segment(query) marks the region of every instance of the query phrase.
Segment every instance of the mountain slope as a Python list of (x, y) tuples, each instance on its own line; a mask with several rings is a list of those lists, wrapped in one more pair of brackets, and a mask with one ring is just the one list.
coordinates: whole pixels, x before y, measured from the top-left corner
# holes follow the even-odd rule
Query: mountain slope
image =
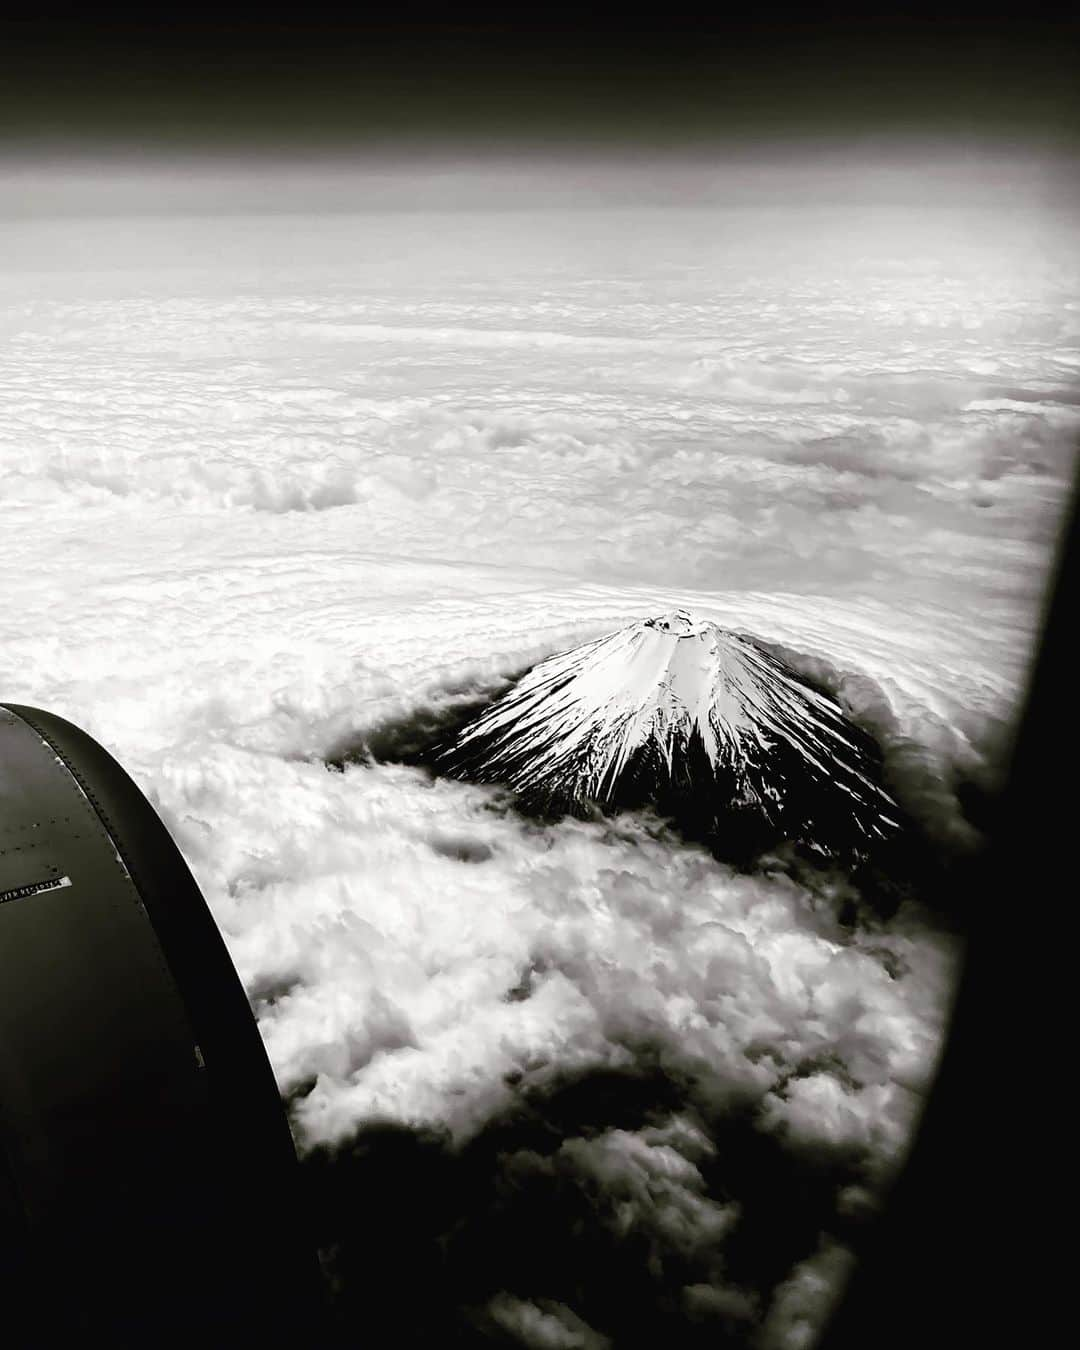
[(748, 638), (678, 610), (630, 626), (542, 662), (468, 725), (440, 755), (440, 768), (453, 776), (508, 785), (528, 810), (587, 814), (596, 806), (615, 809), (648, 805), (733, 854), (749, 853), (786, 837), (824, 854), (869, 847), (896, 834), (900, 812), (878, 781), (880, 757), (871, 738), (848, 721), (837, 705)]

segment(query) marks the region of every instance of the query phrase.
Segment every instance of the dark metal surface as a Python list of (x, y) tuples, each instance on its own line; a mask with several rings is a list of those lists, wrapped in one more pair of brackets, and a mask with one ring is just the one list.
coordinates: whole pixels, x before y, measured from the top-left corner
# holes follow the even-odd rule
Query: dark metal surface
[(269, 1064), (242, 988), (199, 890), (161, 821), (123, 770), (88, 736), (56, 716), (19, 705), (0, 706), (0, 1228), (0, 1258), (8, 1343), (41, 1344), (71, 1332), (103, 1334), (110, 1343), (184, 1341), (216, 1328), (215, 1336), (316, 1342), (317, 1274), (298, 1205), (295, 1155)]

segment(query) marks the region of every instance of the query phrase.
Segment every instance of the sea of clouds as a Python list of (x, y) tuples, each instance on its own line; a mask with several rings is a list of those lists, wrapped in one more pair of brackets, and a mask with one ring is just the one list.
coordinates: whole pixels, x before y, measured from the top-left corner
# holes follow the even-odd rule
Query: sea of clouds
[(914, 898), (883, 918), (838, 878), (731, 870), (647, 817), (541, 824), (516, 815), (506, 794), (395, 764), (393, 748), (430, 738), (452, 710), (497, 693), (535, 660), (677, 604), (770, 642), (880, 739), (890, 786), (945, 858), (966, 858), (980, 843), (964, 791), (994, 794), (1018, 703), (1080, 428), (1080, 290), (1074, 221), (1024, 209), (699, 207), (307, 214), (0, 221), (0, 579), (0, 697), (46, 707), (79, 723), (115, 752), (161, 812), (199, 880), (251, 997), (309, 1175), (326, 1269), (344, 1327), (376, 1314), (393, 1318), (400, 1336), (535, 1347), (728, 1344), (800, 1350), (811, 1343), (917, 1121), (944, 1033), (963, 938), (954, 921)]

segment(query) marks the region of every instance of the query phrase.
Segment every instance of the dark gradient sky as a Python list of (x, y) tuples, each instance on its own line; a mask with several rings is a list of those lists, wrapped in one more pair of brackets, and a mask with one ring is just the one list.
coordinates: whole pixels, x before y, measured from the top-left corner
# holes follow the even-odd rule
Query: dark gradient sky
[(205, 19), (191, 5), (176, 13), (157, 6), (154, 18), (110, 18), (104, 6), (89, 20), (84, 6), (5, 7), (2, 29), (5, 76), (0, 88), (0, 144), (10, 150), (102, 148), (289, 150), (445, 144), (495, 150), (519, 144), (681, 146), (753, 143), (762, 139), (883, 134), (950, 136), (983, 143), (1077, 144), (1075, 73), (1080, 23), (1054, 17), (1050, 6), (985, 7), (979, 19), (909, 8), (904, 17), (846, 16), (817, 7), (768, 8), (767, 17), (691, 16), (669, 7), (647, 20), (614, 9), (580, 18), (549, 8), (529, 18), (495, 21), (471, 17), (466, 8), (405, 5), (393, 5), (393, 18), (330, 20), (313, 7), (297, 7), (289, 20), (267, 8), (261, 21), (230, 20), (226, 8)]

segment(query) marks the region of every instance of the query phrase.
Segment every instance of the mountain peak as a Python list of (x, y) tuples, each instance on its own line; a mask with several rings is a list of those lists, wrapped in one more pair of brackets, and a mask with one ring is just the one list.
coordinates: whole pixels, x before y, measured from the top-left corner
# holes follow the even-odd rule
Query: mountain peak
[(697, 619), (687, 610), (679, 608), (643, 622), (643, 627), (652, 628), (677, 638), (693, 637), (703, 633), (713, 626), (704, 620)]
[(742, 853), (745, 845), (792, 838), (822, 853), (865, 846), (893, 835), (899, 825), (899, 810), (878, 782), (880, 757), (871, 738), (848, 720), (837, 704), (752, 640), (679, 608), (638, 622), (541, 662), (462, 730), (440, 757), (445, 772), (475, 781), (505, 783), (531, 809), (584, 814), (595, 808), (649, 806)]

